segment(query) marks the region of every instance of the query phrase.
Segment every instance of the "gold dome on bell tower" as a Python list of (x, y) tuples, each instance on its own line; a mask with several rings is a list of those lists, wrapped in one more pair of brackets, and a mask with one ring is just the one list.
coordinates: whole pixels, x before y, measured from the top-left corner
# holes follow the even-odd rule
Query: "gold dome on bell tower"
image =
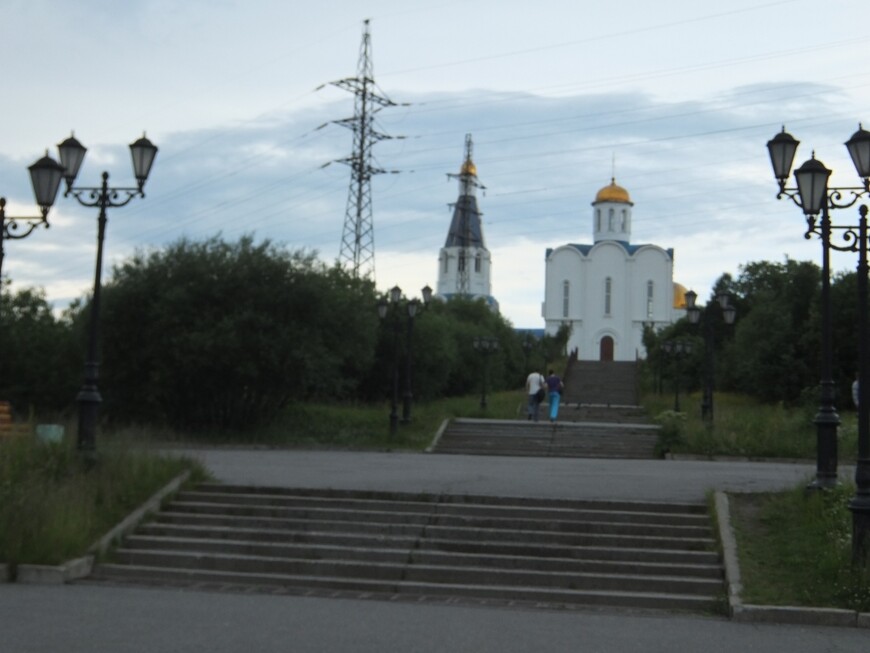
[(615, 183), (615, 178), (612, 177), (611, 184), (600, 189), (597, 194), (593, 204), (601, 202), (612, 202), (623, 203), (633, 205), (627, 190)]
[(460, 172), (460, 175), (470, 175), (477, 176), (477, 170), (476, 165), (472, 162), (470, 158), (467, 158), (462, 165)]

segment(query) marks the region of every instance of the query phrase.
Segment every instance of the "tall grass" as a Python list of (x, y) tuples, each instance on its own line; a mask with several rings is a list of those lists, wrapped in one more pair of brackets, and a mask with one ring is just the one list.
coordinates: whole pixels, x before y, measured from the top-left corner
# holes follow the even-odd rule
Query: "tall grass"
[[(774, 458), (813, 459), (816, 455), (816, 428), (813, 420), (815, 407), (802, 407), (792, 408), (781, 405), (762, 404), (750, 397), (725, 393), (715, 394), (713, 424), (709, 425), (702, 421), (700, 407), (701, 397), (696, 393), (680, 397), (682, 411), (677, 415), (673, 410), (673, 397), (646, 393), (642, 400), (648, 413), (663, 426), (663, 448), (673, 453), (742, 456), (756, 458)], [(857, 454), (857, 428), (854, 412), (841, 415), (842, 424), (839, 431), (839, 451), (841, 460), (854, 460)]]
[(809, 492), (802, 488), (786, 492), (760, 495), (732, 495), (731, 502), (738, 545), (743, 586), (743, 600), (748, 603), (776, 605), (826, 606), (865, 611), (870, 610), (870, 568), (860, 569), (851, 565), (851, 515), (847, 506), (854, 493), (854, 485), (845, 484), (832, 490)]
[(44, 444), (33, 438), (19, 438), (0, 443), (0, 560), (14, 567), (22, 563), (56, 564), (84, 554), (95, 541), (171, 479), (186, 469), (192, 469), (197, 479), (205, 478), (205, 471), (193, 461), (138, 451), (127, 445), (106, 440), (102, 442), (97, 463), (86, 467), (71, 444)]

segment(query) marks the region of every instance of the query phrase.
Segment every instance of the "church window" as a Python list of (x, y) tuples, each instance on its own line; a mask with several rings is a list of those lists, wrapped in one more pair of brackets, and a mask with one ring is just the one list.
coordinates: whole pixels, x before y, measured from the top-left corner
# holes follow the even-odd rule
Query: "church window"
[(626, 231), (627, 223), (627, 212), (624, 208), (621, 212), (621, 231), (625, 232)]
[(608, 276), (605, 280), (604, 297), (604, 314), (609, 316), (611, 314), (612, 294), (612, 278)]
[(654, 282), (651, 279), (647, 283), (646, 310), (647, 318), (652, 318), (653, 316)]
[(466, 264), (465, 257), (465, 252), (463, 251), (464, 252), (460, 252), (458, 260), (458, 271), (460, 272), (464, 271), (466, 267), (465, 262)]
[(478, 253), (475, 258), (475, 262), (474, 271), (477, 273), (481, 272), (482, 262), (482, 257), (480, 253)]
[(562, 313), (562, 318), (569, 318), (570, 298), (570, 282), (564, 279), (563, 284)]
[(608, 230), (612, 232), (615, 228), (615, 212), (613, 208), (610, 208), (608, 216)]
[(602, 227), (602, 220), (601, 211), (600, 209), (596, 209), (596, 229), (597, 231), (601, 231)]

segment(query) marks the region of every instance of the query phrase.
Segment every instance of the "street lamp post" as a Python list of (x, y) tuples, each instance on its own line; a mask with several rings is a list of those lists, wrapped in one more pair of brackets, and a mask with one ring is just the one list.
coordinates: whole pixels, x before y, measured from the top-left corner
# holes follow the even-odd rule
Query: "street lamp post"
[(693, 347), (691, 342), (678, 339), (667, 340), (662, 343), (662, 347), (666, 354), (674, 359), (676, 364), (676, 371), (674, 377), (674, 391), (675, 393), (674, 406), (674, 412), (680, 412), (680, 403), (679, 396), (680, 378), (682, 375), (682, 360), (687, 356), (691, 354)]
[(47, 154), (29, 167), (32, 185), (37, 205), (40, 209), (40, 215), (23, 217), (8, 216), (5, 211), (6, 197), (0, 197), (0, 279), (2, 279), (2, 268), (4, 257), (3, 241), (9, 239), (23, 239), (30, 235), (38, 226), (43, 225), (48, 229), (49, 225), (47, 218), (48, 213), (56, 198), (61, 182), (64, 168)]
[[(404, 303), (407, 315), (407, 332), (405, 370), (405, 380), (403, 397), (402, 418), (402, 423), (409, 423), (411, 418), (412, 388), (412, 339), (414, 319), (421, 307), (421, 301), (417, 298), (409, 300), (403, 298), (401, 288), (395, 285), (389, 292), (387, 297), (382, 297), (377, 306), (379, 318), (384, 321), (390, 311), (390, 306), (394, 306), (393, 315), (393, 353), (391, 391), (391, 409), (389, 420), (391, 437), (396, 435), (398, 427), (398, 389), (399, 385), (398, 342), (400, 323), (399, 307)], [(428, 306), (432, 296), (432, 289), (427, 285), (422, 290), (422, 308)]]
[[(858, 224), (832, 224), (830, 213), (833, 209), (849, 208), (870, 193), (870, 133), (860, 127), (845, 144), (863, 185), (850, 187), (830, 187), (827, 182), (832, 172), (813, 156), (794, 171), (796, 187), (788, 188), (787, 183), (799, 142), (784, 130), (767, 143), (772, 165), (779, 187), (777, 198), (788, 197), (803, 210), (807, 223), (806, 238), (816, 235), (820, 237), (823, 249), (822, 284), (822, 370), (820, 408), (815, 420), (817, 427), (817, 476), (811, 488), (829, 488), (837, 485), (837, 428), (840, 422), (834, 406), (832, 335), (832, 311), (830, 295), (830, 250), (857, 252), (859, 368), (858, 453), (855, 476), (856, 492), (849, 505), (853, 518), (852, 549), (854, 562), (866, 565), (870, 541), (870, 382), (870, 348), (868, 344), (868, 274), (867, 205), (860, 205)], [(831, 239), (834, 233), (839, 235), (835, 242)]]
[[(712, 314), (715, 304), (709, 303), (702, 309), (695, 305), (697, 294), (693, 291), (687, 291), (685, 295), (688, 319), (691, 324), (698, 325), (703, 320), (705, 357), (704, 364), (704, 383), (701, 408), (702, 418), (708, 426), (712, 426), (714, 414), (714, 384), (715, 380), (714, 339)], [(732, 325), (736, 317), (736, 309), (730, 303), (728, 294), (720, 293), (716, 298), (726, 325)]]
[(478, 351), (483, 355), (484, 361), (482, 368), (481, 397), (480, 404), (480, 408), (487, 409), (487, 383), (489, 368), (489, 355), (499, 349), (499, 343), (496, 338), (487, 336), (475, 336), (473, 340), (473, 348)]
[(89, 319), (87, 350), (83, 384), (77, 396), (79, 410), (77, 447), (86, 458), (92, 460), (96, 453), (96, 434), (98, 409), (102, 399), (98, 388), (99, 368), (98, 347), (103, 244), (107, 219), (107, 209), (125, 206), (136, 197), (145, 197), (143, 189), (158, 150), (144, 135), (130, 145), (134, 175), (137, 181), (137, 187), (109, 187), (109, 172), (102, 172), (102, 185), (95, 187), (75, 187), (74, 183), (87, 150), (72, 134), (58, 145), (66, 186), (65, 196), (72, 196), (84, 207), (99, 207), (96, 261), (93, 294)]

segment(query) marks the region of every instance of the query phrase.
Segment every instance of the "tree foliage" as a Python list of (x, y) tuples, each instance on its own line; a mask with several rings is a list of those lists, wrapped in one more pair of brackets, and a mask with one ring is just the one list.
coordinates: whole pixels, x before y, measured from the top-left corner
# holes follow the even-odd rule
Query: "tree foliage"
[(0, 359), (0, 399), (10, 401), (17, 412), (24, 415), (31, 410), (42, 413), (56, 413), (69, 406), (75, 395), (81, 369), (80, 352), (71, 322), (65, 318), (55, 316), (43, 290), (27, 288), (13, 294), (5, 290), (0, 298), (0, 330), (3, 350)]
[(245, 429), (270, 421), (290, 399), (314, 396), (348, 397), (354, 393), (361, 376), (371, 363), (377, 319), (370, 309), (375, 299), (371, 282), (356, 280), (337, 268), (329, 269), (317, 262), (313, 254), (301, 251), (289, 252), (264, 241), (258, 244), (244, 236), (238, 243), (228, 243), (216, 238), (197, 243), (184, 239), (151, 254), (139, 253), (115, 269), (103, 292), (102, 322), (104, 359), (102, 386), (106, 413), (119, 419), (163, 422), (182, 429)]

